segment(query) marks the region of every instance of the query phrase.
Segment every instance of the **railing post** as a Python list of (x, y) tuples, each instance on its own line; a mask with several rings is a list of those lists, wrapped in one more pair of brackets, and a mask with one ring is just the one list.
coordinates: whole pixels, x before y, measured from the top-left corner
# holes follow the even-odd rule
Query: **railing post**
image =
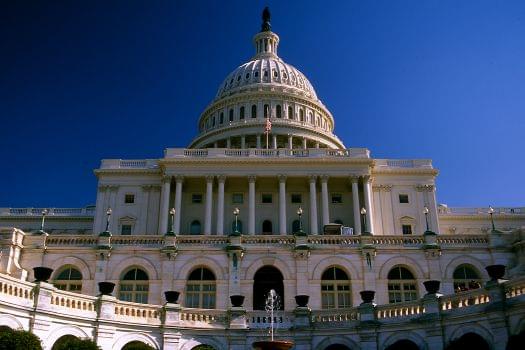
[(425, 309), (425, 313), (418, 317), (418, 321), (426, 333), (426, 335), (428, 350), (438, 350), (443, 348), (443, 330), (441, 326), (441, 304), (439, 298), (443, 295), (439, 293), (440, 281), (436, 280), (424, 281), (424, 285), (428, 293), (421, 299), (423, 308)]
[(489, 323), (492, 330), (494, 340), (494, 344), (507, 344), (509, 334), (508, 323), (506, 313), (506, 297), (504, 283), (508, 281), (501, 278), (505, 275), (505, 265), (492, 265), (485, 267), (491, 278), (491, 280), (486, 283), (484, 287), (489, 296), (489, 302), (485, 308), (485, 316)]
[(49, 316), (47, 316), (47, 312), (41, 313), (40, 311), (51, 311), (52, 294), (55, 289), (53, 285), (46, 282), (41, 281), (36, 283), (34, 290), (34, 312), (32, 321), (30, 326), (30, 330), (41, 339), (46, 339), (49, 330), (52, 323)]
[(115, 314), (115, 309), (117, 301), (116, 298), (110, 295), (100, 295), (97, 301), (97, 313), (96, 336), (96, 343), (100, 346), (102, 350), (107, 350), (112, 349), (116, 327), (114, 326)]

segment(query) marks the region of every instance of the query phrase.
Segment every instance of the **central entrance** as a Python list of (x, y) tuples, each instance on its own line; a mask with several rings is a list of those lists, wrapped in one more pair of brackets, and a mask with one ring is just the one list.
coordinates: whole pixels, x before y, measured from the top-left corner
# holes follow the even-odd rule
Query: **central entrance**
[(265, 306), (266, 298), (271, 289), (275, 290), (279, 296), (281, 301), (280, 309), (284, 311), (284, 292), (283, 277), (280, 271), (276, 268), (272, 266), (262, 266), (255, 274), (253, 288), (253, 310), (265, 310)]

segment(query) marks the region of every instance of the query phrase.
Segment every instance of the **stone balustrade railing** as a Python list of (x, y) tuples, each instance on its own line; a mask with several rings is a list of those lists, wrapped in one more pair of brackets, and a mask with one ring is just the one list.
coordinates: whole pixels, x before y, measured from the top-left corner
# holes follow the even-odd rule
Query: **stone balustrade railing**
[[(439, 205), (438, 208), (438, 213), (441, 215), (483, 215), (487, 217), (489, 216), (489, 207), (449, 207), (445, 205)], [(493, 207), (495, 216), (503, 214), (506, 215), (525, 215), (525, 207)]]
[(89, 317), (96, 317), (96, 304), (97, 298), (92, 296), (83, 295), (81, 294), (64, 291), (57, 289), (51, 292), (50, 303), (55, 311), (61, 312), (67, 314), (73, 313), (78, 314)]
[(118, 301), (115, 305), (114, 309), (115, 319), (122, 321), (136, 323), (146, 323), (154, 325), (158, 324), (162, 323), (160, 318), (162, 307), (158, 305), (144, 304), (122, 301)]
[(311, 319), (313, 323), (322, 324), (338, 323), (343, 322), (359, 321), (359, 313), (358, 308), (342, 308), (344, 309), (326, 310), (318, 310), (312, 311)]
[(26, 208), (0, 208), (0, 216), (36, 216), (41, 217), (44, 210), (48, 210), (46, 215), (49, 219), (49, 217), (57, 216), (62, 217), (93, 217), (95, 213), (95, 206), (88, 206), (90, 207), (78, 208), (32, 208), (34, 207)]
[[(305, 158), (366, 158), (370, 158), (369, 150), (362, 148), (340, 149), (324, 149), (320, 148), (300, 149), (290, 149), (286, 148), (272, 149), (258, 149), (254, 148), (244, 149), (215, 148), (201, 149), (182, 149), (174, 148), (165, 150), (165, 158), (270, 158), (288, 158), (292, 157)], [(415, 160), (414, 167), (419, 167), (419, 163)]]
[[(247, 311), (247, 323), (250, 328), (257, 329), (269, 329), (271, 321), (271, 317), (269, 313), (265, 311)], [(281, 329), (287, 329), (291, 328), (294, 324), (294, 317), (293, 313), (278, 310), (274, 312), (273, 322), (274, 324), (274, 328)]]
[(212, 309), (183, 308), (180, 312), (180, 321), (189, 326), (201, 328), (214, 328), (218, 327), (222, 328), (227, 327), (228, 319), (226, 310)]
[(382, 305), (376, 307), (376, 316), (378, 320), (407, 317), (413, 317), (425, 313), (425, 309), (420, 300), (415, 301)]
[(441, 307), (443, 311), (462, 308), (470, 306), (484, 304), (490, 302), (490, 297), (486, 290), (482, 288), (461, 292), (451, 295), (443, 296), (440, 301), (441, 301)]

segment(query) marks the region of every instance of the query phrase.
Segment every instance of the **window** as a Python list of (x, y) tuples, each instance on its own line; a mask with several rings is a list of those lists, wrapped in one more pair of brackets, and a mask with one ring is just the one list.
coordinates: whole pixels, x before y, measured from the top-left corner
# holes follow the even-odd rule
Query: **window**
[(407, 194), (400, 194), (399, 197), (399, 203), (409, 203), (409, 198)]
[(122, 224), (121, 227), (121, 235), (131, 235), (132, 231), (132, 225), (130, 224)]
[(453, 274), (454, 284), (454, 289), (456, 293), (463, 291), (480, 288), (482, 284), (482, 280), (479, 275), (475, 268), (468, 264), (464, 264), (459, 266), (455, 269)]
[(234, 117), (234, 113), (233, 109), (230, 109), (229, 112), (229, 121), (232, 122)]
[(202, 202), (202, 194), (197, 193), (193, 193), (195, 194), (192, 194), (192, 203), (197, 204), (203, 203)]
[(224, 120), (224, 114), (222, 111), (220, 114), (219, 123), (222, 124), (223, 124)]
[(240, 110), (239, 117), (241, 120), (245, 118), (245, 107), (243, 106), (239, 108), (241, 109)]
[(193, 235), (197, 235), (201, 234), (201, 225), (200, 221), (196, 220), (195, 220), (191, 222), (190, 227), (190, 234)]
[(299, 112), (300, 121), (303, 122), (304, 120), (304, 112), (301, 108)]
[(403, 224), (402, 227), (402, 231), (404, 235), (408, 235), (412, 234), (412, 226), (408, 224)]
[(247, 81), (250, 77), (250, 73), (247, 73), (245, 77), (246, 80), (247, 78)]
[(215, 308), (216, 300), (216, 280), (214, 274), (207, 268), (200, 267), (192, 271), (189, 276), (186, 287), (186, 307), (195, 308), (204, 308), (211, 309)]
[(281, 105), (277, 105), (276, 108), (276, 117), (278, 118), (282, 118), (282, 110)]
[(321, 289), (322, 309), (329, 309), (346, 308), (351, 307), (350, 280), (347, 274), (342, 269), (335, 267), (330, 267), (322, 274)]
[(216, 124), (216, 120), (215, 116), (213, 116), (212, 121), (212, 126), (214, 127)]
[(342, 194), (338, 193), (333, 193), (331, 196), (331, 200), (332, 204), (339, 204), (343, 203), (342, 196)]
[(135, 201), (135, 195), (133, 194), (126, 194), (124, 199), (124, 203), (127, 204), (133, 204)]
[(235, 204), (243, 204), (243, 193), (236, 193), (232, 194), (232, 203)]
[(119, 288), (119, 299), (125, 301), (140, 303), (148, 303), (149, 279), (147, 273), (142, 270), (138, 268), (132, 268), (124, 274), (121, 280)]
[(255, 71), (254, 74), (255, 77), (258, 77), (259, 73), (258, 71)]
[(302, 203), (302, 195), (300, 194), (291, 194), (291, 203), (297, 204)]
[(56, 277), (54, 282), (54, 286), (58, 289), (71, 292), (80, 293), (82, 288), (82, 274), (76, 269), (74, 267), (68, 266), (61, 271)]
[(264, 77), (267, 77), (268, 75), (268, 71), (266, 70), (264, 70)]
[(251, 118), (256, 118), (257, 116), (257, 107), (256, 105), (252, 105), (251, 110)]
[(271, 204), (272, 202), (272, 194), (264, 193), (261, 196), (261, 202), (264, 204)]
[(269, 110), (270, 109), (268, 104), (265, 104), (264, 107), (264, 114), (263, 114), (265, 118), (268, 118), (270, 113)]
[(273, 232), (272, 222), (269, 220), (264, 220), (262, 226), (262, 230), (263, 234), (272, 234)]
[(388, 287), (389, 303), (395, 303), (411, 301), (416, 300), (417, 296), (416, 281), (412, 273), (404, 267), (398, 266), (392, 269), (388, 274)]
[(293, 114), (293, 108), (294, 107), (290, 106), (288, 108), (288, 117), (289, 119), (293, 119), (294, 115)]

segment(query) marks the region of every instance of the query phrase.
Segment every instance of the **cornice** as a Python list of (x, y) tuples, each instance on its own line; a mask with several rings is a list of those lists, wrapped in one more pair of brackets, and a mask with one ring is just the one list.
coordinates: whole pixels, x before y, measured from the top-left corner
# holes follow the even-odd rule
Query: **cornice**
[(440, 172), (436, 169), (422, 168), (392, 168), (390, 169), (382, 169), (380, 170), (376, 169), (372, 169), (372, 175), (428, 175), (437, 176)]
[(373, 164), (373, 160), (369, 158), (343, 158), (345, 157), (337, 158), (338, 157), (331, 158), (327, 157), (317, 158), (303, 158), (299, 157), (295, 158), (279, 158), (263, 157), (215, 158), (198, 157), (194, 158), (165, 158), (159, 160), (159, 166), (162, 165), (164, 167), (171, 164), (183, 163), (186, 164), (211, 164), (209, 163), (218, 164), (222, 164), (229, 165), (246, 163), (251, 164), (255, 163), (260, 164), (273, 163), (297, 165), (303, 163), (307, 164), (318, 163), (327, 164), (331, 163), (336, 164), (342, 164), (340, 163), (366, 165), (370, 166)]
[(95, 169), (94, 172), (98, 179), (99, 175), (115, 174), (133, 174), (138, 175), (142, 174), (147, 175), (158, 175), (162, 173), (161, 169), (148, 169), (126, 168), (115, 168), (113, 169)]

